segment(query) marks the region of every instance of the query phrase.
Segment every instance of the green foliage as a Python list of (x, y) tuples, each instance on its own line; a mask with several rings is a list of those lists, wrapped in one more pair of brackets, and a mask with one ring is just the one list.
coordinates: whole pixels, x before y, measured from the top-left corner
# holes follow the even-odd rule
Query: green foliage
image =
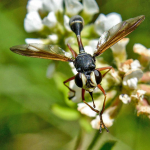
[(105, 143), (104, 144), (100, 149), (101, 150), (112, 150), (112, 149), (114, 146), (116, 142), (117, 141), (108, 141)]
[(79, 117), (79, 112), (78, 112), (73, 109), (59, 106), (60, 105), (54, 104), (56, 105), (53, 105), (51, 109), (52, 109), (53, 113), (59, 117), (65, 120), (77, 120)]

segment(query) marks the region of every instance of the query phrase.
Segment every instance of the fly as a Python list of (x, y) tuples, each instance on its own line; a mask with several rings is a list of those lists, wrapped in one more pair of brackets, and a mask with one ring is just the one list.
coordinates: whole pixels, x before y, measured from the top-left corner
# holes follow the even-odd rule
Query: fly
[[(100, 132), (102, 132), (102, 127), (104, 127), (105, 128), (107, 132), (109, 132), (103, 121), (102, 115), (105, 107), (106, 96), (106, 92), (100, 84), (103, 78), (112, 68), (112, 66), (109, 66), (100, 68), (96, 68), (95, 61), (95, 57), (99, 56), (101, 54), (116, 43), (129, 34), (138, 27), (145, 18), (146, 17), (142, 15), (134, 18), (129, 19), (118, 24), (103, 33), (98, 42), (95, 53), (91, 55), (85, 52), (82, 42), (81, 37), (81, 30), (82, 32), (84, 22), (82, 17), (77, 15), (71, 18), (69, 24), (72, 31), (76, 34), (78, 46), (79, 48), (79, 54), (78, 54), (73, 50), (69, 44), (67, 44), (68, 47), (71, 52), (73, 57), (69, 57), (65, 51), (56, 45), (52, 45), (36, 44), (35, 43), (31, 44), (27, 44), (15, 46), (11, 47), (10, 50), (15, 53), (26, 56), (33, 57), (63, 61), (72, 62), (78, 73), (74, 76), (70, 78), (63, 82), (66, 87), (72, 92), (73, 92), (73, 96), (69, 97), (69, 99), (73, 98), (75, 95), (75, 91), (69, 87), (66, 83), (72, 80), (75, 80), (76, 85), (82, 89), (82, 101), (87, 105), (94, 111), (99, 114), (100, 118)], [(97, 87), (101, 90), (104, 95), (104, 99), (103, 106), (101, 110), (101, 111), (95, 109), (95, 106), (93, 98), (93, 92), (96, 87)], [(93, 107), (91, 106), (86, 102), (84, 97), (85, 91), (88, 91), (92, 99), (93, 103)], [(102, 70), (106, 70), (105, 74), (101, 74)]]

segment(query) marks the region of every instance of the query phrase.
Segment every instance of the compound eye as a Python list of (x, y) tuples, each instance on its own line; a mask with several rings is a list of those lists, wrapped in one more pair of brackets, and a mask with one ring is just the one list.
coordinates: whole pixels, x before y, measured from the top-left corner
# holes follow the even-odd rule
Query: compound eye
[(94, 70), (94, 72), (97, 85), (98, 84), (102, 81), (102, 77), (101, 73), (97, 70)]
[(85, 85), (86, 85), (86, 82), (87, 80), (84, 74), (82, 73), (78, 73), (75, 78), (75, 82), (77, 86), (81, 88)]
[(98, 70), (94, 70), (93, 72), (92, 70), (90, 77), (93, 84), (93, 86), (97, 86), (101, 81), (102, 79), (102, 75), (101, 74)]

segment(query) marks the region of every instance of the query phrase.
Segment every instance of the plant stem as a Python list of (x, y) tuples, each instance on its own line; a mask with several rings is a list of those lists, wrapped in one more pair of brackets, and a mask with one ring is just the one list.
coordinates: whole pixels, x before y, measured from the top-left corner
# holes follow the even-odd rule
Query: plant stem
[(91, 150), (99, 138), (99, 137), (103, 134), (98, 132), (100, 131), (96, 130), (96, 133), (92, 141), (88, 147), (87, 150)]

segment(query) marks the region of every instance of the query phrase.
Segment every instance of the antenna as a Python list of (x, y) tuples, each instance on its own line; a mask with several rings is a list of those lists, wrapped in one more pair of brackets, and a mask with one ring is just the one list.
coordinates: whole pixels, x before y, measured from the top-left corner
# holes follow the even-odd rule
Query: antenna
[(84, 53), (85, 51), (82, 43), (81, 36), (81, 32), (83, 28), (84, 21), (82, 17), (78, 15), (77, 15), (75, 16), (74, 16), (70, 19), (69, 24), (72, 31), (76, 34), (77, 38), (77, 40), (79, 48), (79, 53)]

